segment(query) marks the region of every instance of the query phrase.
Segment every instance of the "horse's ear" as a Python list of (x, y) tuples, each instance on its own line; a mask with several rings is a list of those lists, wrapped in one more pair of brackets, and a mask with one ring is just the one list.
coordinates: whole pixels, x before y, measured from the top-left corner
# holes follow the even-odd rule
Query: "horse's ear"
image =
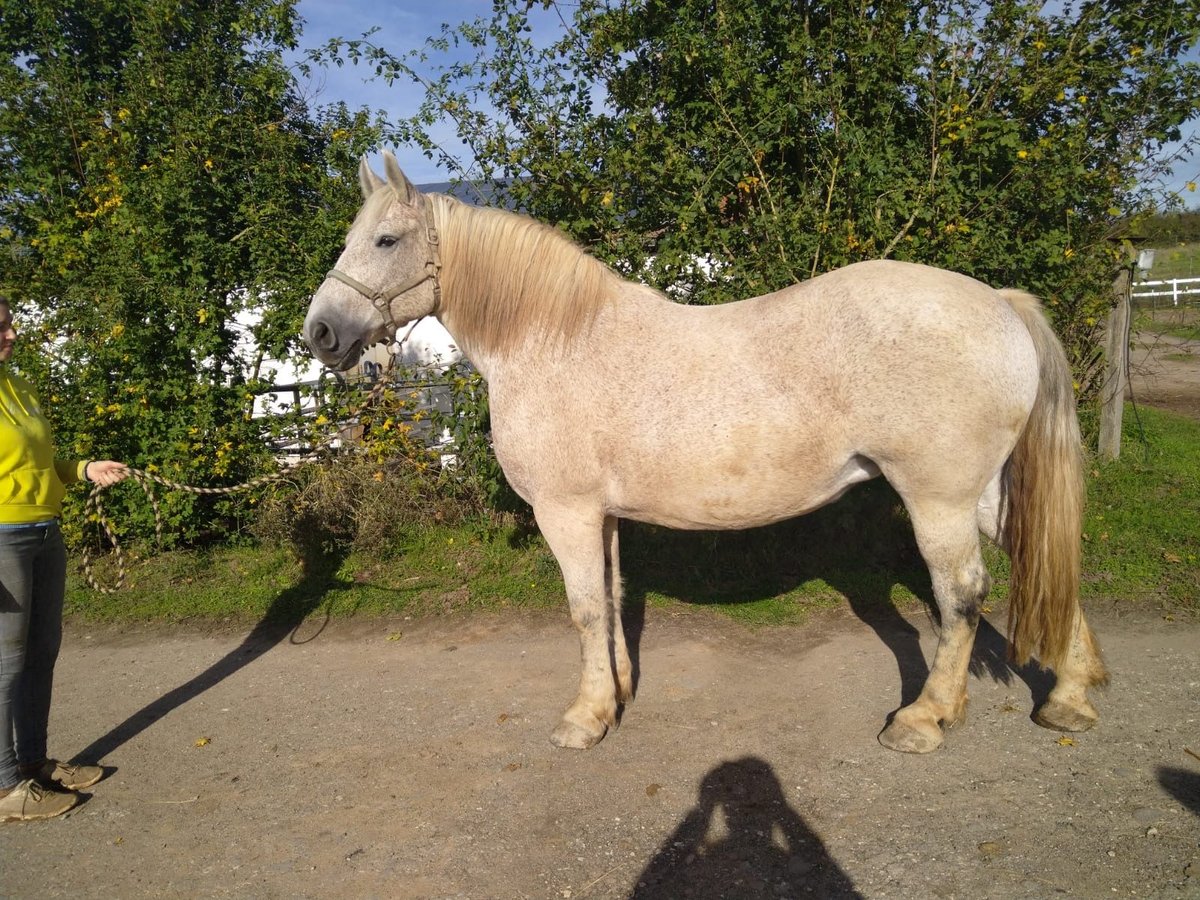
[(383, 156), (386, 176), (388, 181), (401, 201), (410, 205), (415, 205), (420, 197), (419, 191), (415, 188), (404, 174), (394, 156), (390, 151), (386, 151)]
[(385, 181), (375, 174), (369, 165), (366, 155), (360, 159), (359, 173), (359, 180), (364, 199), (368, 197), (376, 190), (385, 185)]

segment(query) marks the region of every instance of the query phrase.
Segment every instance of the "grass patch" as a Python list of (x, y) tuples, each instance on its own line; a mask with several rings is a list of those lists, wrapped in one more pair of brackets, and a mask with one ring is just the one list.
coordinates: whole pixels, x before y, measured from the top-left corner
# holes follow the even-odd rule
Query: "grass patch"
[[(132, 558), (126, 589), (104, 596), (90, 589), (79, 572), (69, 572), (66, 613), (89, 621), (223, 622), (299, 621), (316, 611), (333, 616), (404, 614), (427, 615), (458, 610), (516, 607), (537, 608), (566, 602), (557, 565), (540, 537), (529, 537), (515, 527), (495, 528), (467, 524), (404, 530), (390, 555), (345, 552), (332, 547), (302, 556), (286, 548), (241, 547), (189, 552), (171, 552)], [(96, 569), (101, 584), (115, 584), (116, 574), (110, 560)]]
[[(112, 596), (92, 592), (73, 571), (68, 583), (67, 614), (87, 620), (221, 623), (298, 622), (310, 615), (435, 615), (454, 611), (566, 608), (559, 567), (540, 536), (514, 524), (475, 523), (402, 528), (387, 554), (327, 550), (300, 557), (295, 550), (252, 547), (147, 555), (131, 562), (128, 588)], [(863, 618), (889, 616), (931, 598), (929, 580), (901, 504), (887, 483), (877, 480), (854, 489), (838, 503), (790, 522), (744, 532), (678, 532), (630, 522), (622, 523), (621, 547), (627, 606), (636, 617), (639, 610), (684, 605), (711, 609), (745, 622), (766, 625), (801, 621), (812, 611), (848, 603)], [(1089, 465), (1083, 590), (1085, 598), (1112, 598), (1124, 603), (1152, 603), (1180, 613), (1200, 613), (1200, 424), (1171, 414), (1144, 408), (1126, 411), (1122, 459)], [(993, 601), (1006, 596), (1007, 558), (989, 546), (984, 553), (994, 580)], [(112, 572), (100, 567), (99, 574), (111, 584)]]
[(1165, 247), (1156, 247), (1153, 267), (1146, 276), (1146, 280), (1169, 280), (1179, 278), (1200, 277), (1200, 243), (1188, 242)]
[[(284, 602), (305, 579), (300, 562), (291, 554), (282, 550), (240, 548), (208, 551), (172, 551), (152, 554), (134, 550), (128, 552), (126, 587), (111, 594), (100, 594), (90, 589), (75, 566), (69, 566), (65, 610), (67, 616), (79, 616), (91, 621), (151, 621), (180, 622), (192, 619), (217, 620), (234, 616), (259, 619)], [(118, 575), (111, 556), (94, 563), (94, 573), (101, 585), (114, 586)]]
[(1169, 609), (1200, 613), (1200, 424), (1180, 416), (1144, 407), (1127, 408), (1123, 420), (1122, 459), (1092, 466), (1088, 476), (1089, 504), (1085, 519), (1084, 559), (1085, 595), (1112, 597), (1121, 600), (1158, 602)]
[(1200, 340), (1200, 307), (1186, 307), (1182, 306), (1153, 309), (1143, 307), (1138, 310), (1134, 322), (1134, 331), (1173, 336), (1187, 340)]

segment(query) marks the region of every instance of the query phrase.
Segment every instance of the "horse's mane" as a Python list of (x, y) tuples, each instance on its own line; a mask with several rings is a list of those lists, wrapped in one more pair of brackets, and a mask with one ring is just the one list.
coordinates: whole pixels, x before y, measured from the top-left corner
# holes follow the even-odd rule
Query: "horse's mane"
[(473, 342), (503, 356), (531, 338), (543, 340), (546, 346), (564, 346), (585, 332), (605, 303), (614, 298), (618, 275), (555, 229), (527, 217), (501, 210), (468, 206), (444, 195), (426, 195), (426, 202), (433, 202), (441, 242), (443, 298), (452, 298), (444, 315), (454, 323), (451, 330), (465, 342)]

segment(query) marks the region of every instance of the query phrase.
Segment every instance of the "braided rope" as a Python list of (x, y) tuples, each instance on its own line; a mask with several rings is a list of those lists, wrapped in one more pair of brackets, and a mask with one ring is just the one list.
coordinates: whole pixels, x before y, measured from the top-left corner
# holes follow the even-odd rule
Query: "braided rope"
[[(334, 430), (312, 446), (311, 456), (288, 468), (231, 486), (215, 487), (196, 486), (178, 482), (139, 468), (127, 466), (128, 471), (148, 498), (154, 511), (156, 543), (162, 545), (163, 524), (160, 507), (151, 482), (169, 489), (201, 495), (228, 495), (252, 490), (284, 479), (301, 466), (317, 462), (316, 453), (326, 448), (342, 436), (340, 430)], [(93, 513), (113, 549), (117, 570), (115, 586), (110, 588), (99, 583), (93, 573), (91, 551), (85, 544), (81, 561), (85, 579), (92, 589), (103, 594), (113, 594), (125, 587), (126, 573), (125, 559), (118, 540), (104, 512), (99, 495), (107, 488), (94, 482), (84, 507), (85, 521), (89, 512)], [(358, 416), (380, 399), (391, 382), (391, 376), (402, 347), (416, 325), (415, 321), (389, 354), (388, 366), (360, 405), (346, 414), (349, 419)]]
[[(201, 495), (226, 495), (250, 490), (278, 481), (291, 474), (300, 465), (310, 464), (316, 460), (305, 459), (296, 466), (263, 476), (235, 485), (223, 487), (204, 487), (175, 482), (150, 472), (131, 466), (127, 467), (130, 474), (146, 495), (152, 506), (155, 518), (155, 541), (161, 546), (163, 531), (161, 510), (151, 482), (170, 489)], [(85, 519), (89, 511), (93, 513), (113, 549), (117, 567), (117, 577), (115, 586), (111, 588), (101, 585), (93, 574), (91, 550), (85, 545), (82, 554), (82, 566), (86, 580), (93, 589), (104, 594), (115, 593), (124, 587), (126, 574), (124, 557), (118, 540), (104, 512), (100, 497), (105, 487), (94, 483), (84, 507)]]

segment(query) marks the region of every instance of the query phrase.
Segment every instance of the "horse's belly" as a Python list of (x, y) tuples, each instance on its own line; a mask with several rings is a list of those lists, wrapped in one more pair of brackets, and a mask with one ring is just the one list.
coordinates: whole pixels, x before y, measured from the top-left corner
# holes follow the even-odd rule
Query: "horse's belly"
[(719, 530), (749, 528), (773, 523), (809, 512), (840, 498), (852, 485), (879, 476), (880, 470), (868, 459), (856, 455), (838, 465), (809, 466), (806, 471), (793, 466), (756, 465), (749, 460), (739, 466), (645, 467), (636, 475), (617, 473), (610, 488), (609, 514), (679, 529)]

